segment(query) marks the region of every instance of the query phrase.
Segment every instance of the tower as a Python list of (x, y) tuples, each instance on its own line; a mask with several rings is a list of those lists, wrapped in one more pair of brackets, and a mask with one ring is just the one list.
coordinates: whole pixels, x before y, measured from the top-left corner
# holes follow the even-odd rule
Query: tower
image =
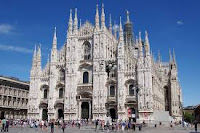
[(127, 20), (124, 26), (124, 35), (125, 45), (132, 46), (133, 46), (134, 42), (135, 44), (133, 29), (132, 23), (130, 21), (129, 15), (129, 11), (127, 11)]

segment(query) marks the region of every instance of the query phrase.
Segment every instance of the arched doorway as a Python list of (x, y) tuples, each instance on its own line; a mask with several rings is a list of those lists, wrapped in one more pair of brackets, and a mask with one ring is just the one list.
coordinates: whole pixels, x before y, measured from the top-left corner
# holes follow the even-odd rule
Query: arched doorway
[(129, 108), (128, 110), (129, 120), (131, 120), (135, 122), (136, 122), (136, 112), (135, 108)]
[(89, 119), (89, 103), (87, 102), (83, 102), (81, 106), (81, 118), (84, 119)]
[(47, 109), (43, 109), (42, 112), (42, 120), (48, 120), (48, 110)]
[(63, 109), (58, 109), (58, 119), (64, 119), (64, 114)]
[(1, 115), (0, 119), (4, 119), (5, 117), (5, 112), (3, 111), (1, 111)]
[(112, 120), (116, 119), (116, 109), (112, 108), (110, 110), (110, 116), (112, 119)]

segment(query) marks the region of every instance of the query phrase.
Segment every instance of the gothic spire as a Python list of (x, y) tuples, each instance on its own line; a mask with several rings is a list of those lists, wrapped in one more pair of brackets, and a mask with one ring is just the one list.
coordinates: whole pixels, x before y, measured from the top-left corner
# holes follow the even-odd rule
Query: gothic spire
[(143, 55), (143, 48), (141, 36), (141, 32), (139, 30), (139, 41), (138, 39), (139, 47), (139, 56), (142, 57)]
[(74, 34), (77, 35), (78, 33), (78, 21), (77, 12), (77, 8), (75, 8), (75, 12), (74, 23)]
[(123, 38), (123, 32), (121, 20), (121, 16), (120, 15), (120, 20), (119, 33), (119, 39), (120, 41), (124, 41)]
[(176, 65), (176, 59), (174, 47), (173, 49), (173, 61)]
[(33, 55), (32, 68), (36, 66), (37, 56), (36, 58), (37, 53), (36, 44), (35, 47)]
[(68, 35), (72, 35), (73, 26), (72, 13), (72, 9), (70, 9), (70, 14), (68, 26)]
[(127, 19), (126, 23), (130, 23), (129, 12), (127, 9)]
[(104, 29), (105, 27), (105, 15), (104, 8), (104, 4), (102, 4), (102, 8), (101, 19), (101, 29)]
[(80, 29), (82, 25), (81, 20), (80, 18)]
[(38, 48), (37, 52), (38, 50), (37, 55), (37, 66), (39, 69), (40, 71), (41, 69), (41, 43), (38, 47)]
[(112, 33), (112, 24), (111, 15), (110, 13), (109, 25), (109, 32)]
[(161, 57), (160, 50), (158, 50), (158, 60), (157, 60), (160, 64), (161, 60)]
[(57, 37), (56, 32), (56, 28), (55, 26), (54, 31), (53, 44), (53, 49), (57, 49)]
[(172, 62), (172, 58), (171, 49), (169, 47), (169, 59), (170, 57), (169, 61)]
[(145, 33), (145, 49), (146, 55), (149, 55), (150, 53), (150, 48), (149, 43), (148, 34), (146, 30)]
[(99, 29), (99, 15), (98, 8), (98, 4), (96, 5), (96, 9), (95, 22), (95, 31), (98, 31)]

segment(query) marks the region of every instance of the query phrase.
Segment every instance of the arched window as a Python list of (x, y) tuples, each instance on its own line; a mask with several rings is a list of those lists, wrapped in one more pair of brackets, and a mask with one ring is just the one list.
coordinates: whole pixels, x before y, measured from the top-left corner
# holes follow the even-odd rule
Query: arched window
[(48, 97), (48, 90), (46, 89), (44, 89), (44, 99), (47, 99)]
[(110, 86), (110, 96), (113, 97), (115, 96), (115, 87), (114, 86)]
[(83, 83), (88, 83), (89, 81), (89, 73), (88, 72), (84, 72), (83, 75)]
[(66, 70), (62, 69), (60, 71), (60, 81), (64, 81), (65, 79), (65, 71)]
[(63, 88), (60, 88), (59, 91), (59, 98), (63, 98), (64, 91)]
[(91, 58), (91, 46), (89, 42), (87, 41), (85, 41), (83, 45), (84, 47), (84, 60), (90, 60)]
[(131, 96), (135, 95), (134, 85), (133, 87), (132, 83), (130, 86), (129, 84), (129, 95)]

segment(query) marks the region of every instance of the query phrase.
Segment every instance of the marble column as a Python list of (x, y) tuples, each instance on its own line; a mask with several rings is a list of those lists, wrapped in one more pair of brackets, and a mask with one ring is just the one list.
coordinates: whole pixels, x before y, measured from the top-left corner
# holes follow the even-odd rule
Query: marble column
[(81, 109), (82, 101), (79, 101), (79, 117), (77, 118), (81, 119)]
[(89, 119), (91, 119), (91, 101), (88, 102), (89, 106)]

